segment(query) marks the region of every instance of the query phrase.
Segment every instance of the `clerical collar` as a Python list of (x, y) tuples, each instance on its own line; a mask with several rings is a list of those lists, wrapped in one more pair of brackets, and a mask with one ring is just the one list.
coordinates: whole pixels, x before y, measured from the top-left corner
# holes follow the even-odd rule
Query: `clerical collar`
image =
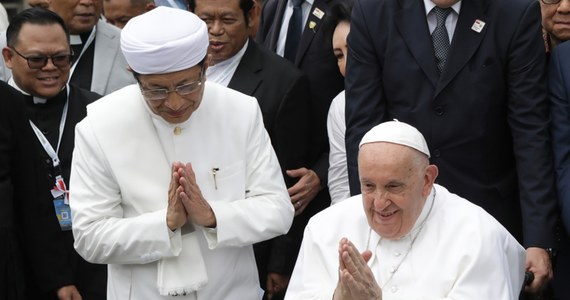
[[(33, 98), (33, 103), (36, 104), (45, 104), (47, 101), (47, 99), (31, 95), (30, 93), (26, 92), (20, 88), (14, 80), (13, 77), (10, 77), (9, 81), (8, 79), (8, 84), (26, 96), (32, 96)], [(65, 88), (65, 87), (64, 85), (61, 90), (62, 92)]]
[(83, 43), (83, 42), (80, 35), (70, 35), (70, 45), (82, 45)]
[(249, 40), (247, 40), (244, 45), (234, 56), (216, 64), (208, 67), (206, 71), (206, 78), (210, 81), (215, 82), (219, 84), (227, 87), (233, 76), (248, 46)]

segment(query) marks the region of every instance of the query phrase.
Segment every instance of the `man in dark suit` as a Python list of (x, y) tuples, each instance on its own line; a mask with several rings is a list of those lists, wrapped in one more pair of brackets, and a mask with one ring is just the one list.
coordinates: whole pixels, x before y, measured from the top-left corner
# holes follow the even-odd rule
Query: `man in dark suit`
[[(297, 217), (290, 231), (302, 236), (305, 226), (313, 215), (330, 205), (330, 197), (327, 186), (328, 164), (328, 139), (326, 127), (327, 114), (332, 100), (338, 93), (344, 89), (344, 79), (338, 68), (336, 58), (332, 49), (332, 34), (336, 25), (334, 20), (329, 16), (328, 11), (331, 6), (343, 0), (327, 0), (299, 1), (295, 4), (288, 0), (266, 0), (263, 6), (256, 40), (270, 50), (290, 60), (297, 67), (307, 75), (311, 90), (310, 99), (310, 149), (309, 166), (303, 170), (303, 177), (312, 177), (313, 184), (306, 186), (305, 196), (301, 196), (298, 201), (303, 206), (307, 205), (303, 213)], [(297, 28), (288, 34), (289, 28)], [(300, 24), (290, 21), (298, 19)], [(291, 33), (298, 32), (300, 36)]]
[[(306, 76), (289, 62), (259, 45), (249, 38), (250, 27), (253, 26), (254, 4), (253, 0), (190, 0), (189, 8), (208, 25), (210, 46), (208, 51), (212, 58), (211, 66), (206, 71), (208, 81), (224, 85), (248, 95), (256, 97), (263, 114), (263, 121), (277, 155), (289, 192), (302, 186), (304, 182), (291, 174), (309, 166), (309, 105), (310, 99), (309, 82)], [(266, 290), (266, 297), (279, 298), (285, 290), (294, 266), (302, 238), (302, 228), (305, 224), (302, 212), (304, 208), (299, 205), (294, 205), (298, 216), (293, 221), (293, 229), (288, 234), (254, 245), (254, 249), (262, 288)], [(299, 201), (292, 194), (292, 201)]]
[(548, 131), (548, 107), (546, 87), (544, 46), (541, 37), (539, 3), (535, 0), (415, 0), (411, 1), (395, 0), (361, 0), (354, 6), (351, 30), (348, 40), (349, 54), (347, 71), (346, 108), (347, 127), (346, 140), (350, 184), (352, 194), (360, 193), (356, 161), (358, 144), (364, 133), (378, 123), (395, 118), (417, 127), (426, 138), (432, 154), (432, 162), (440, 167), (439, 182), (458, 194), (483, 207), (503, 224), (527, 249), (527, 269), (535, 274), (535, 280), (526, 290), (534, 292), (539, 290), (553, 277), (547, 248), (554, 247), (554, 224), (556, 217), (556, 197), (554, 186), (551, 149)]
[(0, 223), (0, 299), (11, 300), (21, 300), (34, 299), (28, 291), (32, 286), (47, 294), (64, 294), (72, 288), (66, 278), (70, 275), (68, 270), (58, 269), (64, 262), (65, 253), (59, 227), (55, 218), (53, 207), (50, 202), (42, 201), (48, 196), (49, 192), (41, 188), (45, 182), (40, 170), (41, 162), (30, 143), (33, 134), (26, 116), (23, 96), (4, 82), (0, 82)]
[[(13, 76), (8, 83), (26, 96), (24, 102), (35, 134), (28, 143), (37, 150), (35, 155), (43, 161), (44, 169), (42, 173), (48, 183), (43, 187), (47, 196), (43, 200), (53, 206), (52, 217), (56, 220), (60, 220), (61, 229), (60, 233), (66, 250), (65, 263), (52, 270), (55, 275), (64, 269), (69, 276), (65, 280), (78, 288), (72, 291), (75, 297), (81, 295), (83, 299), (104, 299), (106, 292), (106, 266), (89, 264), (79, 256), (73, 247), (74, 240), (71, 230), (69, 205), (65, 204), (66, 187), (69, 183), (72, 155), (74, 144), (75, 125), (86, 116), (86, 106), (101, 96), (73, 85), (67, 85), (71, 63), (70, 48), (67, 31), (63, 20), (54, 12), (41, 8), (33, 8), (21, 12), (12, 19), (7, 31), (7, 47), (2, 50), (3, 57)], [(39, 292), (33, 298), (51, 299)], [(57, 184), (63, 198), (55, 194), (54, 188)]]
[(263, 6), (256, 40), (272, 51), (287, 58), (306, 74), (309, 79), (311, 94), (310, 100), (311, 136), (311, 168), (319, 178), (320, 185), (312, 188), (321, 190), (309, 209), (308, 217), (330, 205), (330, 198), (326, 189), (328, 165), (328, 141), (326, 127), (326, 120), (329, 107), (332, 100), (338, 93), (344, 89), (344, 79), (340, 73), (332, 48), (331, 38), (335, 27), (335, 23), (328, 14), (328, 10), (332, 5), (341, 0), (328, 0), (300, 1), (301, 17), (301, 36), (297, 38), (298, 45), (290, 55), (285, 55), (287, 40), (295, 37), (287, 34), (291, 18), (296, 8), (289, 0), (267, 0)]
[[(570, 232), (570, 122), (570, 99), (569, 95), (570, 87), (570, 42), (564, 42), (555, 48), (552, 53), (549, 71), (549, 84), (552, 120), (551, 124), (552, 140), (556, 174), (557, 178), (557, 186), (562, 219), (566, 232)], [(554, 292), (557, 299), (566, 299), (570, 292), (570, 288), (568, 285), (568, 278), (570, 271), (570, 245), (568, 236), (561, 236), (561, 243), (554, 273)]]

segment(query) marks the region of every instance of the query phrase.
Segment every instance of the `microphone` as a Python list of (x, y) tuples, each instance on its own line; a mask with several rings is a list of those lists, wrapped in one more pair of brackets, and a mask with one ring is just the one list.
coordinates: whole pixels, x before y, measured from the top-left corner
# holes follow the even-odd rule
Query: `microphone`
[(526, 270), (524, 280), (524, 285), (527, 286), (531, 284), (534, 279), (534, 273)]

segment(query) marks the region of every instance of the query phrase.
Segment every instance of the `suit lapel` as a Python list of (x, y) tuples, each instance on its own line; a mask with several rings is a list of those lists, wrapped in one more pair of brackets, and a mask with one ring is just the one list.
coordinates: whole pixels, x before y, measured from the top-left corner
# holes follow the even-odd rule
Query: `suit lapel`
[(402, 8), (394, 16), (396, 27), (399, 31), (402, 38), (416, 61), (432, 84), (435, 86), (438, 78), (432, 41), (427, 24), (423, 1), (417, 0), (408, 1), (400, 0)]
[(264, 43), (264, 45), (268, 45), (268, 48), (275, 52), (276, 52), (277, 45), (278, 41), (283, 17), (288, 0), (281, 0), (275, 1), (267, 0), (265, 5), (272, 5), (274, 2), (276, 6), (276, 10), (270, 7), (265, 11), (275, 12), (273, 15), (267, 16), (266, 21), (272, 20), (271, 28), (267, 39), (270, 43)]
[(254, 41), (250, 39), (247, 48), (230, 81), (228, 87), (239, 91), (247, 95), (253, 95), (258, 87), (260, 86), (262, 79), (257, 73), (263, 68), (259, 60), (259, 56), (257, 52), (256, 45)]
[(486, 1), (463, 0), (451, 46), (448, 56), (446, 66), (437, 85), (434, 98), (441, 92), (467, 63), (477, 50), (482, 40), (486, 33), (489, 26), (484, 26), (480, 32), (470, 29), (476, 20), (487, 21), (485, 13), (485, 7)]
[(328, 2), (331, 0), (315, 0), (310, 10), (309, 15), (303, 30), (298, 50), (295, 61), (295, 65), (299, 66), (299, 65), (308, 49), (315, 35), (320, 31), (322, 22), (327, 18), (326, 13), (328, 10)]

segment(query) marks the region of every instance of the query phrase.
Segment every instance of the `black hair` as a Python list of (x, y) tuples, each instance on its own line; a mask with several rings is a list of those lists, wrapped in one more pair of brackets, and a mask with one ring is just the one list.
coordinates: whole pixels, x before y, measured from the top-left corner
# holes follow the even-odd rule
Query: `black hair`
[(18, 41), (18, 39), (21, 29), (24, 24), (45, 25), (59, 24), (65, 32), (67, 39), (69, 43), (69, 32), (63, 20), (60, 16), (53, 12), (47, 9), (40, 7), (35, 7), (24, 10), (13, 17), (10, 22), (6, 32), (6, 41), (8, 46), (14, 47)]
[[(249, 21), (248, 16), (250, 12), (254, 5), (254, 4), (253, 0), (239, 0), (239, 5), (241, 10), (242, 10), (245, 20), (246, 26), (248, 26), (249, 25)], [(196, 6), (196, 0), (189, 0), (188, 3), (189, 10), (194, 13)], [(208, 0), (203, 0), (206, 1)]]
[(346, 0), (337, 3), (331, 7), (329, 11), (330, 15), (331, 18), (336, 25), (335, 26), (339, 23), (345, 21), (350, 23), (351, 19), (351, 13), (354, 2), (353, 0)]

